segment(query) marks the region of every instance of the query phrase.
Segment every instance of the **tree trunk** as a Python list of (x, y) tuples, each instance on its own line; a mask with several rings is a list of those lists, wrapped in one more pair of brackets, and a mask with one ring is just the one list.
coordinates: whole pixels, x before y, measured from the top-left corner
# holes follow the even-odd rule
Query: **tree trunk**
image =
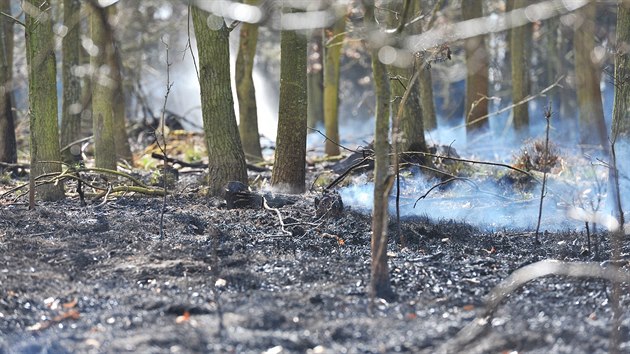
[(575, 67), (579, 114), (580, 143), (587, 146), (607, 149), (608, 144), (607, 133), (604, 117), (600, 87), (600, 77), (598, 64), (594, 63), (591, 56), (594, 49), (594, 41), (596, 6), (594, 2), (591, 2), (578, 11), (578, 15), (582, 17), (582, 24), (576, 29), (574, 42), (575, 48)]
[[(236, 83), (239, 108), (239, 132), (244, 151), (249, 159), (258, 160), (262, 160), (262, 156), (257, 116), (257, 108), (255, 94), (255, 90), (252, 75), (258, 35), (258, 25), (247, 23), (241, 24), (239, 49), (236, 62)], [(251, 5), (257, 5), (260, 0), (246, 0), (245, 3)]]
[(307, 106), (308, 112), (307, 122), (309, 127), (316, 128), (324, 123), (323, 98), (323, 30), (320, 28), (314, 29), (310, 39), (308, 51), (307, 76), (307, 95), (308, 102)]
[[(375, 298), (382, 298), (390, 300), (395, 297), (390, 285), (387, 254), (388, 237), (387, 233), (388, 217), (388, 198), (391, 187), (388, 170), (390, 165), (388, 136), (390, 115), (390, 94), (389, 79), (385, 65), (378, 60), (378, 47), (370, 48), (376, 99), (376, 105), (375, 109), (376, 115), (374, 145), (375, 158), (374, 177), (374, 201), (372, 221), (371, 254), (372, 252), (371, 268), (370, 297)], [(364, 0), (366, 11), (364, 22), (368, 28), (375, 29), (376, 23), (374, 16), (374, 2), (370, 0)]]
[[(408, 68), (401, 68), (390, 64), (389, 71), (401, 80), (395, 80), (390, 84), (391, 94), (391, 102), (394, 102), (392, 109), (394, 115), (399, 119), (398, 126), (399, 131), (393, 131), (394, 136), (399, 136), (398, 132), (402, 132), (402, 141), (398, 140), (399, 148), (403, 151), (415, 151), (428, 152), (425, 139), (424, 124), (424, 107), (421, 106), (421, 99), (419, 87), (419, 82), (411, 82), (417, 70), (429, 71), (417, 56), (412, 66)], [(388, 14), (389, 28), (400, 28), (401, 21), (409, 21), (409, 18), (403, 18), (403, 16), (395, 16)], [(391, 9), (399, 14), (404, 12), (403, 3), (396, 3)], [(403, 102), (402, 98), (411, 85), (407, 100)], [(402, 31), (402, 36), (407, 36), (410, 32), (408, 27)], [(398, 116), (401, 103), (405, 103), (402, 109), (402, 114)], [(415, 80), (419, 80), (422, 73), (417, 73)], [(417, 31), (421, 26), (415, 26)], [(420, 21), (415, 24), (419, 25)], [(419, 3), (415, 7), (419, 7)]]
[[(433, 94), (433, 87), (431, 70), (423, 67), (419, 77), (418, 87), (420, 98), (420, 106), (422, 107), (423, 129), (425, 131), (429, 131), (437, 129), (437, 119)], [(414, 1), (412, 14), (419, 14), (422, 10), (421, 1)], [(416, 25), (415, 23), (413, 29), (414, 34), (418, 34), (422, 33), (422, 21), (418, 21)]]
[[(119, 45), (110, 26), (108, 26), (108, 40), (111, 46), (108, 57), (108, 62), (111, 69), (111, 76), (114, 81), (115, 87), (112, 99), (112, 110), (114, 126), (114, 137), (117, 157), (133, 163), (133, 157), (130, 146), (126, 126), (126, 113), (125, 90), (122, 77), (123, 68), (121, 55), (119, 49)], [(113, 4), (108, 7), (106, 13), (108, 19), (116, 15), (116, 7), (119, 4)]]
[(234, 103), (231, 88), (229, 60), (229, 35), (230, 31), (222, 18), (208, 13), (196, 7), (192, 7), (193, 24), (197, 41), (200, 73), (200, 82), (203, 122), (206, 139), (209, 160), (208, 183), (211, 195), (221, 195), (226, 184), (230, 181), (239, 181), (247, 184), (247, 175), (245, 159), (240, 140), (234, 109)]
[(339, 112), (339, 93), (340, 71), (340, 61), (345, 35), (346, 19), (345, 8), (337, 6), (335, 6), (337, 19), (333, 26), (324, 30), (324, 119), (326, 134), (328, 138), (325, 143), (325, 153), (330, 156), (340, 155), (340, 150), (338, 144), (340, 143), (338, 114)]
[[(275, 163), (272, 174), (272, 184), (276, 190), (288, 193), (302, 193), (305, 189), (305, 168), (307, 109), (306, 74), (306, 63), (307, 41), (305, 37), (294, 31), (283, 30), (281, 34), (281, 68), (279, 114), (276, 147)], [(290, 11), (285, 8), (285, 12)]]
[[(531, 30), (531, 23), (525, 24), (527, 25), (511, 28), (509, 37), (510, 49), (510, 55), (512, 78), (512, 102), (515, 103), (519, 102), (529, 95), (529, 71), (528, 73), (529, 62)], [(528, 104), (526, 103), (513, 107), (513, 121), (516, 138), (520, 140), (527, 138), (529, 135), (529, 123)], [(525, 0), (509, 0), (511, 9), (518, 9), (528, 5), (529, 2)]]
[(618, 52), (615, 57), (615, 69), (614, 73), (615, 83), (615, 90), (613, 111), (612, 138), (630, 140), (630, 1), (626, 0), (619, 3), (617, 17), (617, 27), (616, 31)]
[(97, 55), (92, 55), (90, 61), (91, 67), (95, 70), (92, 80), (92, 111), (95, 157), (95, 165), (98, 167), (116, 170), (117, 166), (116, 146), (114, 136), (114, 125), (112, 108), (114, 91), (116, 87), (116, 83), (111, 75), (108, 60), (111, 54), (111, 41), (108, 41), (108, 34), (104, 22), (106, 18), (103, 13), (104, 9), (100, 8), (92, 8), (90, 12), (90, 24), (92, 41), (99, 51)]
[[(61, 172), (61, 164), (52, 161), (61, 161), (57, 115), (56, 65), (54, 47), (54, 36), (52, 26), (52, 15), (50, 5), (47, 0), (27, 0), (22, 3), (23, 9), (26, 15), (26, 53), (29, 70), (30, 147), (31, 161), (30, 181), (33, 187), (35, 179), (43, 174)], [(46, 184), (36, 188), (36, 194), (40, 199), (48, 201), (58, 200), (64, 197), (63, 183), (56, 184)]]
[[(85, 107), (82, 106), (81, 95), (81, 78), (73, 73), (73, 69), (80, 65), (80, 14), (81, 2), (78, 0), (64, 0), (63, 6), (64, 12), (64, 25), (68, 30), (62, 41), (62, 69), (63, 91), (61, 128), (61, 146), (64, 147), (71, 143), (81, 138), (81, 114)], [(80, 160), (81, 158), (81, 145), (77, 144), (66, 150), (62, 153), (63, 161), (67, 163)]]
[[(12, 77), (13, 55), (13, 21), (4, 18), (0, 23), (0, 58), (0, 162), (14, 163), (17, 162), (17, 153), (15, 131), (15, 125), (13, 111), (13, 88)], [(0, 0), (0, 11), (10, 15), (10, 0)]]
[[(484, 35), (478, 36), (466, 39), (464, 44), (467, 70), (465, 106), (465, 117), (467, 137), (469, 141), (473, 138), (489, 131), (489, 123), (487, 118), (479, 118), (488, 114), (488, 100), (485, 98), (488, 94), (488, 74), (489, 62), (487, 50), (485, 44)], [(483, 17), (482, 0), (467, 0), (462, 2), (462, 12), (464, 20)]]

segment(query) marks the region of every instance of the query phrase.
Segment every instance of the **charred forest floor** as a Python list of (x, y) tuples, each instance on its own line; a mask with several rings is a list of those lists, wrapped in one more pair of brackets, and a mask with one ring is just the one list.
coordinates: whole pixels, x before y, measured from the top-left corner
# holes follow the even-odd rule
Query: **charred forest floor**
[[(390, 223), (389, 263), (391, 283), (397, 296), (396, 301), (370, 300), (368, 291), (370, 268), (370, 216), (347, 206), (340, 215), (320, 218), (316, 216), (315, 192), (298, 197), (295, 203), (278, 208), (285, 230), (276, 211), (264, 209), (227, 209), (223, 200), (201, 196), (202, 178), (187, 177), (167, 199), (164, 220), (165, 237), (161, 239), (159, 222), (163, 199), (126, 195), (82, 207), (75, 196), (59, 202), (40, 202), (36, 210), (28, 211), (26, 205), (0, 201), (0, 353), (141, 352), (328, 353), (455, 352), (478, 353), (524, 352), (547, 353), (608, 353), (611, 328), (610, 282), (601, 279), (552, 276), (532, 281), (503, 300), (484, 334), (459, 349), (448, 345), (484, 310), (485, 298), (492, 288), (519, 268), (544, 259), (606, 262), (611, 256), (608, 235), (598, 234), (598, 254), (584, 252), (586, 237), (582, 231), (546, 232), (537, 246), (532, 232), (512, 231), (490, 232), (449, 220), (431, 221), (424, 217), (404, 218), (400, 228), (407, 242), (404, 249), (397, 238), (394, 218)], [(630, 293), (623, 283), (621, 349), (630, 353)], [(630, 242), (626, 239), (622, 253), (626, 257), (621, 269), (629, 271)]]

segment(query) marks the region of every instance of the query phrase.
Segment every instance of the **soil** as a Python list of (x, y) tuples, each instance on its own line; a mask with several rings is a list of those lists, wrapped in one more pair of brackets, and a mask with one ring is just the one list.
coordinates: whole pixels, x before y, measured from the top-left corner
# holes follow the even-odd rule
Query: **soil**
[[(443, 352), (492, 353), (524, 352), (543, 353), (608, 353), (611, 328), (610, 282), (593, 278), (546, 277), (534, 280), (510, 295), (498, 308), (483, 335), (462, 346), (454, 346), (458, 333), (484, 311), (485, 297), (493, 287), (521, 267), (545, 259), (606, 262), (610, 257), (608, 235), (599, 235), (599, 252), (585, 252), (586, 235), (572, 231), (543, 234), (541, 245), (535, 245), (532, 232), (503, 231), (489, 232), (451, 221), (432, 222), (425, 218), (404, 218), (401, 228), (407, 247), (396, 237), (396, 225), (390, 221), (390, 280), (397, 297), (394, 301), (371, 300), (368, 291), (370, 268), (370, 217), (364, 212), (346, 207), (334, 216), (316, 217), (315, 193), (301, 196), (295, 203), (277, 209), (285, 225), (283, 230), (277, 211), (262, 209), (226, 209), (224, 201), (200, 196), (198, 184), (189, 183), (167, 198), (162, 239), (160, 235), (161, 199), (127, 195), (82, 207), (75, 196), (59, 202), (41, 202), (33, 212), (23, 205), (0, 201), (0, 353), (138, 352), (145, 353), (233, 352), (238, 353), (338, 353)], [(630, 353), (629, 284), (623, 284), (621, 350)], [(628, 271), (629, 241), (625, 238), (623, 270)]]

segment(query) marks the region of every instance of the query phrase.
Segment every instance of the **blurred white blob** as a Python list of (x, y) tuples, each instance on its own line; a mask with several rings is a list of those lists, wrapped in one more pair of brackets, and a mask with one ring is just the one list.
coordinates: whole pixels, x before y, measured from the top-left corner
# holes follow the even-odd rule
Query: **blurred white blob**
[(333, 24), (335, 17), (330, 11), (309, 11), (311, 12), (291, 13), (283, 13), (281, 19), (281, 26), (282, 30), (295, 30), (327, 27)]
[(118, 2), (120, 0), (98, 0), (98, 4), (99, 6), (104, 8), (114, 4)]
[(82, 36), (81, 40), (81, 44), (86, 51), (90, 56), (96, 56), (99, 54), (99, 50), (98, 46), (94, 45), (92, 39), (86, 36)]
[(218, 17), (223, 17), (249, 23), (257, 23), (261, 21), (263, 17), (263, 13), (259, 7), (225, 0), (216, 0), (211, 2), (205, 1), (195, 1), (194, 4), (203, 10), (211, 13)]
[(224, 23), (224, 21), (222, 17), (216, 16), (212, 14), (211, 13), (208, 17), (206, 21), (208, 28), (215, 31), (219, 30), (223, 27)]
[(65, 37), (68, 32), (68, 27), (64, 25), (60, 24), (55, 24), (53, 27), (53, 29), (54, 33), (61, 37)]
[(378, 57), (380, 61), (384, 64), (389, 65), (393, 64), (396, 60), (397, 56), (397, 51), (396, 49), (392, 47), (387, 45), (379, 49), (378, 53)]
[(588, 211), (582, 208), (576, 207), (570, 207), (567, 212), (567, 216), (575, 220), (585, 222), (594, 223), (605, 226), (609, 231), (614, 232), (618, 230), (620, 225), (616, 218), (615, 218), (610, 215), (600, 212)]

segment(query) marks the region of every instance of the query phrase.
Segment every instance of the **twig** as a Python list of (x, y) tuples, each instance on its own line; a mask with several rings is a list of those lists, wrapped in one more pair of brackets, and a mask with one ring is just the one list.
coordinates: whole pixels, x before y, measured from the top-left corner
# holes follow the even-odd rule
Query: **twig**
[(0, 15), (4, 16), (12, 20), (16, 23), (24, 27), (26, 27), (25, 23), (14, 17), (4, 12), (0, 11)]
[(64, 152), (65, 150), (69, 149), (73, 146), (90, 140), (95, 136), (91, 135), (90, 136), (79, 139), (68, 144), (61, 149), (60, 152)]
[(565, 76), (560, 76), (556, 81), (535, 95), (529, 95), (524, 98), (520, 101), (511, 105), (505, 107), (496, 111), (492, 112), (460, 125), (455, 127), (451, 128), (453, 130), (472, 125), (476, 123), (492, 116), (497, 115), (510, 110), (517, 106), (528, 102), (540, 96), (542, 96), (552, 89), (556, 87), (562, 87), (559, 83)]
[(348, 148), (329, 138), (329, 137), (319, 130), (314, 128), (308, 127), (306, 128), (310, 130), (316, 132), (325, 138), (326, 140), (331, 142), (341, 148), (347, 151), (354, 153), (358, 153), (359, 151)]
[(551, 108), (550, 102), (544, 112), (544, 117), (546, 121), (546, 131), (545, 142), (544, 159), (542, 167), (543, 171), (543, 176), (539, 208), (538, 216), (537, 225), (535, 233), (535, 240), (536, 244), (540, 244), (539, 236), (539, 232), (541, 221), (542, 216), (543, 202), (545, 195), (546, 191), (545, 189), (546, 185), (547, 173), (547, 168), (549, 148), (549, 132), (550, 128)]
[(276, 214), (279, 220), (281, 227), (281, 231), (285, 234), (290, 236), (293, 234), (292, 233), (286, 230), (284, 222), (282, 216), (280, 212), (277, 208), (272, 208), (269, 206), (265, 197), (263, 197), (263, 205), (266, 210), (274, 211)]
[(110, 186), (109, 184), (106, 192), (103, 198), (103, 201), (99, 204), (95, 206), (95, 208), (99, 208), (103, 206), (107, 201), (107, 199), (109, 195), (112, 190), (111, 184)]
[(190, 31), (191, 25), (191, 10), (192, 2), (189, 2), (187, 14), (187, 42), (186, 46), (187, 46), (190, 52), (193, 63), (197, 77), (198, 81), (200, 81), (199, 69), (198, 68), (195, 56), (193, 52), (191, 41), (191, 29)]
[(437, 17), (436, 15), (439, 8), (441, 8), (444, 1), (445, 0), (440, 0), (436, 1), (435, 5), (432, 11), (431, 16), (424, 30), (427, 31), (431, 29)]
[(169, 47), (162, 37), (162, 42), (166, 48), (166, 90), (161, 115), (161, 135), (163, 140), (163, 144), (160, 144), (159, 139), (156, 138), (156, 144), (164, 156), (162, 178), (164, 195), (163, 196), (162, 205), (160, 213), (160, 222), (159, 226), (160, 230), (160, 239), (164, 239), (165, 235), (164, 228), (164, 215), (166, 207), (167, 189), (167, 177), (168, 157), (166, 152), (167, 146), (167, 142), (165, 132), (165, 117), (166, 107), (171, 88), (172, 88), (173, 84), (170, 80), (170, 71), (171, 63), (169, 59)]

